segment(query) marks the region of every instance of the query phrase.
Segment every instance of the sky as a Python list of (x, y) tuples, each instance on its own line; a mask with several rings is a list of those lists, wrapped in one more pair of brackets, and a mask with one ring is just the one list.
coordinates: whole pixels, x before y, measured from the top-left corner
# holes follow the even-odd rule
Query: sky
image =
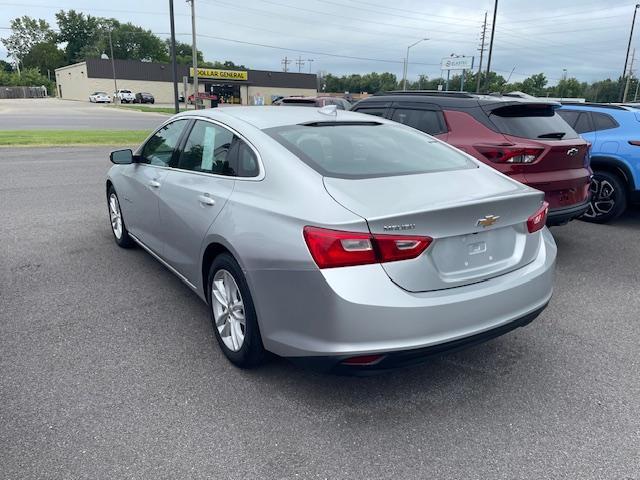
[[(490, 36), (490, 25), (493, 14), (494, 0), (324, 0), (195, 0), (198, 49), (202, 50), (206, 60), (230, 60), (254, 69), (281, 70), (283, 58), (303, 61), (305, 65), (289, 64), (290, 71), (316, 72), (323, 71), (338, 75), (389, 71), (401, 78), (407, 46), (427, 37), (409, 51), (408, 79), (415, 80), (421, 74), (433, 78), (441, 75), (440, 64), (442, 58), (455, 54), (475, 57), (475, 69), (478, 64), (480, 39), (484, 14), (488, 12), (487, 42)], [(565, 74), (581, 81), (592, 81), (622, 75), (635, 1), (616, 0), (499, 0), (492, 63), (492, 69), (512, 81), (520, 81), (532, 74), (544, 72), (552, 86)], [(169, 0), (27, 0), (23, 2), (0, 0), (0, 37), (8, 37), (10, 19), (24, 15), (45, 19), (55, 28), (55, 11), (73, 9), (96, 16), (113, 17), (123, 22), (129, 21), (167, 38), (169, 29)], [(177, 40), (191, 42), (190, 6), (183, 0), (175, 0)], [(640, 68), (640, 27), (631, 46), (636, 48)], [(8, 53), (0, 43), (0, 58), (6, 59)]]

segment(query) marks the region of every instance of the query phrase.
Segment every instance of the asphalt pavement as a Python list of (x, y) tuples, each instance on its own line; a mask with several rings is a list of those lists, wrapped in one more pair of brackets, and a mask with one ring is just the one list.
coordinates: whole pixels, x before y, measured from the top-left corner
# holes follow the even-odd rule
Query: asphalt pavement
[(0, 149), (0, 426), (0, 479), (113, 479), (117, 478), (332, 479), (640, 479), (640, 294), (640, 210), (636, 207), (613, 225), (601, 226), (577, 221), (552, 230), (559, 247), (556, 290), (550, 305), (534, 323), (483, 345), (434, 359), (421, 366), (368, 378), (339, 377), (308, 372), (280, 359), (254, 371), (242, 371), (227, 363), (215, 341), (205, 305), (173, 275), (141, 249), (122, 250), (114, 243), (108, 222), (104, 186), (108, 149), (84, 148)]
[(77, 130), (94, 129), (117, 130), (152, 130), (168, 118), (166, 114), (152, 112), (143, 112), (114, 107), (110, 105), (50, 98), (44, 99), (0, 99), (0, 130), (25, 130), (54, 129)]

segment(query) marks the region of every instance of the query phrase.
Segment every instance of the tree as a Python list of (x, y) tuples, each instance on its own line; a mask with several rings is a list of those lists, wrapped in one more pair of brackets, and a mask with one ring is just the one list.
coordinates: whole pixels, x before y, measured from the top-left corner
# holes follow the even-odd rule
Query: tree
[(525, 79), (522, 83), (522, 92), (535, 96), (544, 96), (545, 92), (545, 88), (548, 82), (546, 77), (543, 73), (539, 73)]
[(3, 60), (0, 60), (0, 72), (5, 72), (9, 73), (13, 71), (13, 67), (10, 63)]
[[(165, 43), (150, 31), (134, 25), (132, 23), (120, 24), (116, 19), (110, 19), (112, 40), (114, 53), (114, 58), (151, 61), (158, 62), (166, 62), (169, 58)], [(101, 43), (106, 47), (108, 44), (108, 31), (101, 37)]]
[(36, 44), (53, 40), (54, 34), (49, 25), (45, 20), (32, 18), (28, 16), (23, 16), (12, 20), (10, 24), (12, 34), (7, 38), (1, 40), (7, 50), (9, 56), (14, 58), (21, 62), (24, 58)]
[[(192, 65), (192, 46), (189, 44), (181, 42), (176, 42), (176, 60), (178, 64), (188, 65)], [(167, 54), (170, 59), (171, 52), (170, 50), (171, 46), (170, 39), (166, 39), (165, 42)], [(202, 51), (197, 50), (197, 59), (199, 65), (204, 62)]]
[(98, 18), (90, 15), (85, 15), (72, 9), (67, 12), (62, 10), (55, 14), (60, 32), (57, 38), (59, 43), (67, 43), (65, 50), (67, 64), (85, 60), (83, 49), (93, 49), (104, 32), (101, 27), (101, 23)]
[(22, 62), (25, 68), (37, 68), (41, 74), (46, 75), (48, 70), (53, 73), (55, 69), (65, 65), (65, 58), (64, 51), (58, 48), (56, 44), (52, 42), (44, 42), (34, 45), (28, 53), (24, 57)]

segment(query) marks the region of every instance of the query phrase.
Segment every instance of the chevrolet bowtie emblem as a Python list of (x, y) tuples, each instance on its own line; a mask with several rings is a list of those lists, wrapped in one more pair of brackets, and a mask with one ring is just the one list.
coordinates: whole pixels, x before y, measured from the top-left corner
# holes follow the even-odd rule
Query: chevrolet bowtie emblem
[(483, 218), (477, 220), (476, 226), (481, 226), (485, 228), (493, 225), (497, 222), (500, 217), (501, 216), (490, 215), (488, 215)]

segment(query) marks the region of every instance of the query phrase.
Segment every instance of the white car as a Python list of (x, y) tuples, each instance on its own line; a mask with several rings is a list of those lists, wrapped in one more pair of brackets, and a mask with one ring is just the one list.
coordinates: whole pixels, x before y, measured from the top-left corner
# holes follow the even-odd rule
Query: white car
[(110, 103), (111, 101), (111, 97), (105, 92), (95, 92), (89, 96), (89, 98), (90, 102), (95, 103)]
[(115, 93), (115, 97), (120, 100), (121, 103), (133, 103), (135, 99), (135, 97), (133, 93), (129, 90), (125, 89), (118, 89)]

